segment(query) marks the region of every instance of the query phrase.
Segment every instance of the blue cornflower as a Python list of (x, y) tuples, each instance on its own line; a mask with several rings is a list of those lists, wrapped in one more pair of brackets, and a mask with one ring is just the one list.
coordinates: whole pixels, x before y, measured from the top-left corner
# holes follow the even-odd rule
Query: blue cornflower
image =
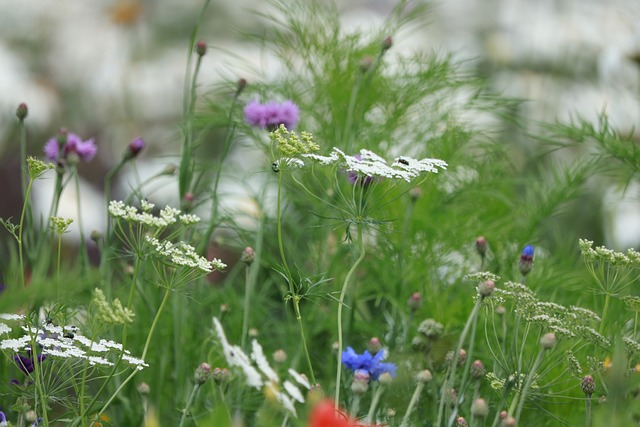
[(4, 427), (8, 425), (7, 422), (5, 414), (1, 411), (0, 412), (0, 427)]
[(396, 365), (392, 363), (385, 363), (381, 361), (385, 359), (384, 350), (378, 351), (374, 356), (366, 349), (363, 354), (357, 354), (352, 347), (348, 347), (342, 354), (342, 362), (346, 367), (355, 372), (357, 370), (362, 370), (369, 373), (371, 380), (376, 381), (380, 375), (386, 372), (393, 376), (396, 374)]

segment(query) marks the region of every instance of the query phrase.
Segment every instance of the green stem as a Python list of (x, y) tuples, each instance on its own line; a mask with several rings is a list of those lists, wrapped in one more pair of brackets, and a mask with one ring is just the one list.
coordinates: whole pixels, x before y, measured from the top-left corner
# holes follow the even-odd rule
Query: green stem
[(180, 427), (184, 427), (187, 417), (187, 415), (191, 406), (192, 405), (199, 390), (201, 385), (197, 383), (195, 383), (193, 388), (190, 394), (186, 405), (183, 411), (179, 426)]
[(250, 305), (251, 282), (250, 279), (250, 268), (248, 265), (245, 269), (245, 294), (243, 312), (242, 334), (241, 337), (241, 348), (245, 349), (246, 340), (248, 332)]
[(20, 146), (20, 157), (21, 177), (20, 179), (22, 195), (24, 197), (26, 196), (26, 192), (28, 177), (26, 151), (26, 129), (23, 118), (19, 120), (20, 128), (19, 144)]
[[(402, 421), (399, 427), (407, 427), (409, 418), (413, 410), (419, 399), (419, 397), (424, 387), (424, 381), (418, 381), (416, 388), (413, 394), (404, 416)], [(440, 424), (436, 424), (437, 427)]]
[(79, 176), (78, 171), (75, 166), (73, 169), (76, 191), (76, 197), (78, 220), (78, 225), (80, 236), (80, 255), (82, 270), (86, 271), (88, 267), (88, 256), (84, 233), (84, 230), (82, 218), (81, 200), (80, 191)]
[[(167, 287), (165, 294), (158, 310), (150, 328), (145, 344), (142, 354), (140, 358), (144, 360), (150, 345), (152, 337), (157, 326), (160, 316), (164, 309), (168, 300), (171, 290)], [(100, 411), (96, 415), (97, 418), (103, 413), (129, 381), (140, 371), (138, 369), (134, 369), (134, 370), (123, 382), (116, 390), (104, 405)]]
[(521, 391), (515, 415), (516, 420), (519, 422), (520, 416), (529, 391), (531, 385), (536, 372), (541, 362), (543, 357), (546, 350), (543, 347), (539, 352), (537, 357), (532, 368), (528, 373), (523, 387)]
[(303, 346), (312, 384), (316, 384), (315, 377), (308, 348), (304, 331), (304, 327), (299, 304), (300, 298), (294, 285), (293, 278), (285, 257), (282, 233), (282, 218), (281, 207), (282, 185), (282, 172), (278, 172), (278, 179), (277, 206), (277, 232), (279, 251), (289, 286), (289, 290), (299, 328)]
[(342, 288), (339, 301), (337, 317), (338, 329), (338, 348), (336, 381), (335, 394), (335, 406), (339, 408), (340, 387), (341, 383), (342, 367), (341, 354), (343, 346), (342, 315), (344, 301), (349, 283), (357, 268), (364, 259), (366, 253), (363, 241), (363, 227), (361, 223), (357, 223), (358, 236), (359, 256), (346, 275)]
[(436, 426), (442, 425), (443, 415), (444, 415), (445, 397), (446, 393), (450, 392), (451, 388), (453, 388), (459, 354), (468, 333), (478, 314), (483, 299), (479, 296), (475, 305), (465, 325), (458, 342), (451, 364), (450, 371), (442, 385), (441, 395)]
[(591, 395), (586, 396), (586, 406), (585, 425), (587, 427), (591, 427), (591, 407), (592, 409)]
[(28, 183), (23, 204), (20, 220), (18, 234), (18, 246), (20, 269), (20, 275), (23, 288), (26, 286), (25, 272), (23, 250), (23, 236), (24, 220), (26, 211), (28, 207), (28, 204), (33, 183), (31, 178)]
[(610, 294), (607, 292), (605, 295), (605, 302), (602, 313), (600, 326), (598, 331), (601, 335), (603, 333), (604, 325), (610, 302)]
[(365, 420), (365, 424), (370, 424), (372, 421), (380, 398), (385, 387), (382, 384), (378, 383), (378, 385), (374, 394), (367, 416)]

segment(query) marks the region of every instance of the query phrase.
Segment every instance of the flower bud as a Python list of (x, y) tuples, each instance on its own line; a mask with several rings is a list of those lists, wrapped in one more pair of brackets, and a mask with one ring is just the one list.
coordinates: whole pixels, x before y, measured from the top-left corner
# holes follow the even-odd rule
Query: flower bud
[(207, 363), (202, 362), (195, 370), (194, 377), (196, 384), (201, 385), (208, 381), (211, 377), (211, 366)]
[(500, 315), (501, 316), (505, 314), (506, 312), (506, 308), (504, 306), (500, 305), (498, 306), (497, 306), (495, 310), (496, 314)]
[(253, 338), (255, 338), (259, 336), (259, 332), (257, 328), (250, 328), (248, 331), (248, 335)]
[(472, 379), (478, 380), (484, 377), (485, 373), (485, 371), (483, 363), (479, 360), (475, 360), (472, 364), (470, 368), (470, 374)]
[(523, 249), (518, 265), (521, 275), (525, 276), (531, 271), (533, 262), (534, 254), (534, 248), (532, 245), (528, 245)]
[(102, 234), (97, 230), (93, 230), (90, 235), (90, 239), (96, 243), (102, 238)]
[(432, 379), (432, 375), (430, 371), (428, 370), (421, 370), (416, 376), (416, 381), (423, 383), (426, 383), (431, 381)]
[(581, 388), (584, 393), (587, 397), (591, 397), (591, 396), (595, 390), (596, 387), (594, 379), (591, 375), (587, 375), (582, 378), (581, 384)]
[(273, 359), (275, 363), (283, 363), (287, 360), (287, 356), (286, 352), (282, 349), (277, 349), (273, 354)]
[(554, 348), (557, 342), (557, 340), (555, 334), (551, 333), (546, 333), (548, 334), (543, 335), (541, 339), (540, 338), (540, 343), (544, 351), (545, 350), (549, 350)]
[(419, 187), (414, 187), (410, 190), (409, 191), (409, 195), (411, 199), (412, 202), (415, 202), (423, 196), (423, 192), (421, 188)]
[(196, 53), (201, 57), (205, 55), (207, 50), (207, 44), (203, 40), (199, 40), (196, 44), (195, 47)]
[(372, 67), (373, 63), (373, 58), (370, 56), (366, 56), (361, 60), (360, 64), (360, 68), (361, 72), (366, 73)]
[(378, 382), (381, 384), (386, 386), (387, 385), (391, 384), (391, 383), (393, 379), (392, 375), (388, 372), (383, 372), (378, 378)]
[(484, 236), (480, 236), (476, 238), (475, 246), (476, 244), (476, 249), (479, 255), (484, 258), (487, 252), (488, 248), (488, 244), (486, 239)]
[(247, 80), (243, 78), (240, 78), (237, 83), (237, 87), (235, 95), (236, 97), (240, 95), (246, 87), (247, 85)]
[(212, 377), (214, 381), (218, 384), (224, 383), (229, 381), (231, 379), (231, 375), (230, 371), (226, 368), (222, 368), (215, 367), (212, 373)]
[(171, 163), (166, 165), (162, 172), (163, 175), (174, 175), (177, 169), (177, 165)]
[(489, 408), (487, 403), (483, 398), (478, 398), (473, 401), (471, 408), (471, 413), (473, 417), (480, 418), (486, 418), (489, 412)]
[(409, 298), (407, 304), (411, 311), (414, 312), (418, 310), (422, 305), (422, 298), (420, 293), (418, 292), (414, 292)]
[(369, 387), (370, 374), (364, 370), (356, 370), (354, 374), (354, 379), (351, 388), (352, 392), (357, 395), (362, 395), (368, 391)]
[(130, 142), (125, 152), (124, 157), (127, 160), (133, 159), (144, 149), (145, 145), (145, 141), (141, 137), (137, 137)]
[(483, 299), (491, 296), (493, 293), (495, 289), (495, 283), (491, 280), (487, 280), (479, 284), (478, 287), (478, 293)]
[(507, 416), (507, 417), (503, 419), (500, 425), (500, 427), (516, 427), (517, 425), (517, 420), (512, 416)]
[(456, 419), (456, 427), (468, 427), (468, 425), (467, 421), (461, 416)]
[(20, 103), (16, 111), (16, 117), (22, 122), (28, 115), (28, 108), (27, 104), (23, 103)]
[(145, 396), (149, 394), (150, 392), (150, 388), (148, 384), (144, 382), (142, 382), (138, 385), (137, 389), (139, 394)]
[(369, 341), (368, 346), (368, 350), (373, 354), (375, 354), (379, 352), (382, 348), (382, 347), (381, 343), (378, 337), (372, 337)]
[(254, 261), (256, 256), (253, 248), (248, 246), (243, 251), (240, 260), (248, 266), (252, 264)]
[(382, 51), (385, 52), (391, 48), (393, 44), (393, 40), (391, 36), (388, 36), (383, 40), (382, 45)]

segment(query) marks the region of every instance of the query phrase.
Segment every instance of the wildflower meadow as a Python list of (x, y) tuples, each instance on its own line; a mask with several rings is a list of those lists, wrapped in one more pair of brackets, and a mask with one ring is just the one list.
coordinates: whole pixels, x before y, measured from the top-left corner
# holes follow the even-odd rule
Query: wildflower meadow
[[(399, 0), (380, 25), (345, 29), (338, 8), (327, 1), (269, 1), (254, 15), (263, 28), (241, 35), (277, 65), (277, 72), (228, 66), (218, 84), (202, 84), (202, 69), (243, 57), (243, 50), (230, 52), (201, 37), (214, 6), (205, 0), (188, 33), (180, 35), (185, 51), (182, 114), (171, 118), (171, 134), (163, 138), (134, 123), (135, 132), (108, 140), (100, 129), (62, 121), (48, 134), (30, 121), (34, 103), (16, 104), (5, 134), (19, 195), (0, 232), (0, 426), (397, 427), (640, 426), (640, 252), (606, 238), (612, 219), (605, 214), (604, 188), (616, 188), (622, 195), (637, 191), (640, 156), (638, 132), (621, 132), (603, 110), (587, 118), (575, 113), (568, 120), (531, 118), (522, 112), (526, 101), (493, 89), (483, 71), (455, 53), (436, 49), (398, 49), (415, 29), (431, 25), (430, 11), (439, 6), (420, 0)], [(118, 153), (103, 171), (99, 158), (106, 151)], [(93, 114), (86, 101), (74, 110), (79, 118)], [(88, 177), (99, 195), (89, 200)]]

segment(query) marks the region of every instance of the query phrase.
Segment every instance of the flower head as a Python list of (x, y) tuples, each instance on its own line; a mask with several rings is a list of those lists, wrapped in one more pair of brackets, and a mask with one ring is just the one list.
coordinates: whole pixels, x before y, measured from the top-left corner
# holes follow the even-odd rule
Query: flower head
[(136, 137), (130, 142), (124, 155), (125, 159), (132, 159), (136, 157), (143, 150), (145, 146), (145, 141), (140, 137)]
[(342, 363), (348, 368), (355, 372), (360, 370), (368, 372), (372, 381), (376, 381), (381, 374), (386, 372), (394, 376), (396, 372), (396, 365), (392, 363), (385, 363), (381, 361), (385, 359), (384, 351), (382, 350), (373, 355), (366, 349), (363, 354), (357, 354), (352, 347), (348, 347), (342, 354)]
[(534, 255), (534, 248), (531, 244), (524, 247), (521, 255), (518, 266), (520, 271), (523, 276), (525, 276), (531, 271)]
[(60, 160), (66, 160), (71, 154), (75, 154), (82, 160), (88, 162), (92, 160), (98, 152), (93, 138), (84, 141), (77, 135), (73, 133), (68, 133), (65, 138), (52, 138), (48, 140), (44, 147), (44, 153), (46, 158), (51, 161), (56, 162)]
[(247, 104), (244, 109), (244, 113), (245, 121), (249, 124), (256, 127), (274, 129), (283, 124), (288, 129), (294, 129), (299, 120), (300, 114), (299, 107), (289, 99), (281, 103), (271, 102), (263, 104), (257, 101), (252, 101)]

